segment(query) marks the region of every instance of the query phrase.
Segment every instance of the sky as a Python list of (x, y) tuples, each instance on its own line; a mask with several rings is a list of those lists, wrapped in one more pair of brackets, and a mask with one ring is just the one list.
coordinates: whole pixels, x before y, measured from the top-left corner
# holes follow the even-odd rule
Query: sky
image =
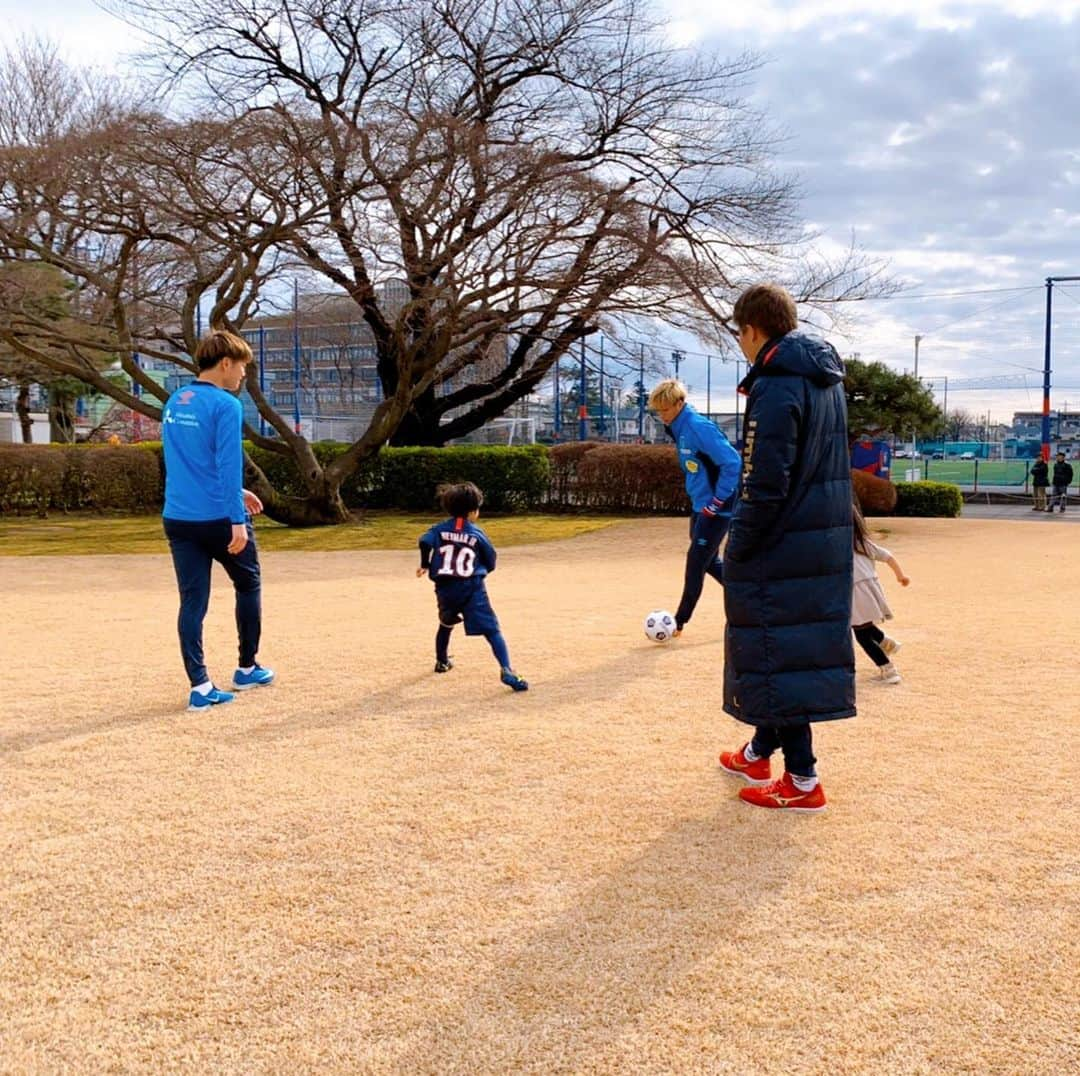
[[(1041, 410), (1047, 276), (1080, 275), (1080, 0), (861, 0), (755, 0), (755, 4), (704, 4), (699, 0), (657, 0), (673, 41), (686, 48), (732, 56), (750, 49), (763, 61), (746, 88), (746, 98), (786, 135), (777, 148), (775, 166), (800, 180), (802, 214), (823, 252), (839, 252), (853, 240), (868, 254), (887, 261), (889, 273), (906, 286), (901, 296), (847, 306), (843, 326), (827, 333), (840, 352), (909, 372), (914, 366), (915, 337), (919, 335), (919, 370), (941, 402), (948, 377), (948, 406), (1008, 422), (1014, 410)], [(89, 0), (54, 0), (36, 7), (23, 0), (0, 0), (0, 40), (35, 31), (59, 39), (70, 57), (110, 67), (135, 43), (130, 30)], [(1080, 412), (1080, 281), (1054, 287), (1052, 406)], [(705, 359), (691, 353), (680, 370), (698, 404), (704, 401)], [(735, 375), (713, 367), (713, 409), (729, 406), (722, 385)]]
[[(703, 5), (693, 0), (667, 0), (673, 39), (688, 47), (732, 52), (749, 48), (764, 60), (747, 97), (788, 135), (777, 156), (777, 166), (800, 176), (803, 216), (820, 234), (824, 249), (839, 250), (853, 238), (864, 251), (887, 260), (891, 274), (908, 285), (902, 297), (850, 306), (844, 332), (829, 334), (841, 354), (882, 361), (898, 370), (914, 368), (915, 335), (919, 335), (919, 375), (931, 380), (940, 404), (948, 377), (948, 405), (1008, 422), (1013, 410), (1041, 410), (1047, 276), (1080, 276), (1080, 4), (1068, 1), (932, 3), (909, 0), (783, 2)], [(1080, 410), (1080, 282), (1055, 286), (1052, 364), (1060, 390), (1052, 390), (1052, 406)], [(1001, 378), (1007, 388), (977, 389), (966, 383)]]

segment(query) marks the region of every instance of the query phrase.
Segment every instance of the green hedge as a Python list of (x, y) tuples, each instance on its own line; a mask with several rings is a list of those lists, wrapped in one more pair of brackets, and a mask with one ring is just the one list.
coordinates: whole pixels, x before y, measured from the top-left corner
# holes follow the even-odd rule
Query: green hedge
[[(472, 481), (484, 491), (486, 510), (498, 512), (531, 509), (540, 505), (547, 499), (550, 471), (547, 448), (541, 445), (515, 446), (385, 447), (373, 458), (366, 460), (343, 484), (342, 497), (350, 508), (393, 508), (425, 512), (435, 507), (437, 486), (447, 483)], [(302, 497), (304, 489), (292, 458), (247, 445), (249, 455), (280, 493)], [(327, 442), (313, 445), (316, 458), (324, 467), (348, 449), (347, 445)]]
[[(45, 513), (49, 510), (116, 509), (135, 512), (161, 510), (164, 491), (163, 462), (160, 442), (145, 442), (132, 446), (82, 445), (0, 445), (0, 513)], [(485, 492), (485, 508), (497, 512), (532, 509), (544, 504), (548, 497), (550, 470), (547, 448), (540, 445), (522, 446), (466, 446), (443, 448), (385, 448), (347, 479), (341, 493), (350, 508), (395, 508), (426, 512), (436, 509), (436, 487), (446, 482), (473, 481)], [(292, 458), (248, 445), (244, 446), (278, 492), (303, 497), (304, 488)], [(316, 458), (325, 466), (342, 454), (349, 446), (330, 442), (312, 445)]]
[(163, 483), (160, 455), (154, 448), (89, 444), (72, 446), (54, 445), (0, 445), (0, 513), (45, 515), (48, 510), (117, 509), (131, 512), (156, 511), (162, 505)]
[(690, 507), (685, 490), (685, 482), (673, 445), (627, 445), (592, 442), (575, 442), (551, 448), (552, 470), (550, 505), (555, 508), (662, 513), (685, 513)]
[(954, 485), (923, 481), (897, 484), (897, 501), (894, 514), (898, 516), (919, 517), (956, 517), (961, 514), (963, 501), (959, 488)]
[[(497, 512), (546, 508), (666, 513), (687, 511), (682, 475), (672, 446), (618, 445), (584, 442), (555, 446), (457, 446), (446, 448), (386, 448), (362, 465), (345, 483), (341, 494), (349, 508), (394, 508), (427, 513), (436, 509), (436, 487), (446, 482), (473, 481), (484, 490), (486, 509)], [(0, 513), (44, 513), (49, 510), (114, 509), (133, 512), (161, 510), (164, 484), (160, 442), (131, 446), (83, 445), (0, 445)], [(897, 485), (896, 516), (957, 517), (963, 502), (958, 487), (929, 481)], [(292, 458), (247, 445), (249, 454), (279, 492), (300, 497), (304, 491)], [(347, 449), (346, 445), (326, 442), (312, 445), (317, 459), (326, 466)]]

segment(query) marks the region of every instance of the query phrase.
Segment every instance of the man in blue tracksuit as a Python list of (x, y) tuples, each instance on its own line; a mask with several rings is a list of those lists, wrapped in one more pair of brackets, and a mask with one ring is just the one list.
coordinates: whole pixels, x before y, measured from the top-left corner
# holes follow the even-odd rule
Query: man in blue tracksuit
[(649, 395), (649, 406), (658, 416), (676, 443), (678, 459), (685, 476), (686, 490), (691, 502), (690, 535), (691, 540), (686, 559), (684, 587), (675, 616), (677, 637), (691, 617), (701, 594), (706, 573), (723, 583), (723, 565), (717, 553), (728, 528), (741, 469), (740, 456), (717, 426), (687, 402), (685, 386), (676, 379), (668, 379), (658, 384)]
[(215, 688), (203, 660), (202, 629), (209, 602), (212, 563), (220, 562), (232, 580), (236, 596), (236, 619), (239, 637), (239, 662), (231, 685), (238, 691), (271, 684), (275, 673), (258, 665), (256, 658), (261, 632), (261, 586), (260, 569), (250, 516), (262, 512), (262, 503), (256, 495), (243, 488), (242, 407), (236, 395), (253, 354), (245, 341), (232, 333), (214, 330), (200, 341), (195, 353), (198, 379), (171, 394), (162, 411), (162, 438), (166, 472), (163, 523), (173, 560), (181, 598), (178, 626), (182, 655), (190, 683), (189, 710), (199, 710), (232, 701), (234, 694)]

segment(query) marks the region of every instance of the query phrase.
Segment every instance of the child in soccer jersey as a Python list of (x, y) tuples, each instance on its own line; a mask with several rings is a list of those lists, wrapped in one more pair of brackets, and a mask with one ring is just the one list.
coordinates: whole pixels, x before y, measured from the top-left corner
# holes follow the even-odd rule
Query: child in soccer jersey
[(853, 576), (852, 627), (856, 640), (878, 668), (880, 679), (889, 684), (901, 683), (901, 677), (891, 658), (900, 648), (900, 642), (884, 634), (878, 625), (893, 616), (877, 576), (875, 561), (887, 563), (902, 586), (908, 586), (911, 581), (891, 552), (870, 539), (869, 530), (856, 499), (853, 505), (853, 535), (854, 553)]
[(464, 621), (466, 635), (483, 635), (488, 641), (499, 664), (501, 682), (518, 692), (528, 690), (528, 683), (513, 671), (506, 643), (486, 591), (485, 578), (496, 566), (496, 552), (486, 535), (476, 524), (484, 495), (472, 482), (448, 486), (440, 491), (440, 501), (449, 518), (433, 526), (419, 538), (420, 566), (416, 571), (417, 578), (427, 573), (435, 585), (439, 622), (435, 643), (436, 654), (435, 673), (446, 673), (454, 666), (448, 652), (450, 636), (455, 625)]

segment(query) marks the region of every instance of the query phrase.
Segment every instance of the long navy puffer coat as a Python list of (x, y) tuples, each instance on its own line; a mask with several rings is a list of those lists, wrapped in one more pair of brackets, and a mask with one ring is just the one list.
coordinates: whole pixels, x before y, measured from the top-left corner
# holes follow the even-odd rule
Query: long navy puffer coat
[(850, 624), (852, 589), (852, 494), (842, 362), (831, 344), (796, 331), (766, 343), (739, 389), (748, 395), (743, 456), (743, 478), (731, 524), (724, 559), (726, 626), (725, 641), (724, 710), (741, 721), (760, 726), (779, 726), (849, 717), (855, 714), (854, 660)]

